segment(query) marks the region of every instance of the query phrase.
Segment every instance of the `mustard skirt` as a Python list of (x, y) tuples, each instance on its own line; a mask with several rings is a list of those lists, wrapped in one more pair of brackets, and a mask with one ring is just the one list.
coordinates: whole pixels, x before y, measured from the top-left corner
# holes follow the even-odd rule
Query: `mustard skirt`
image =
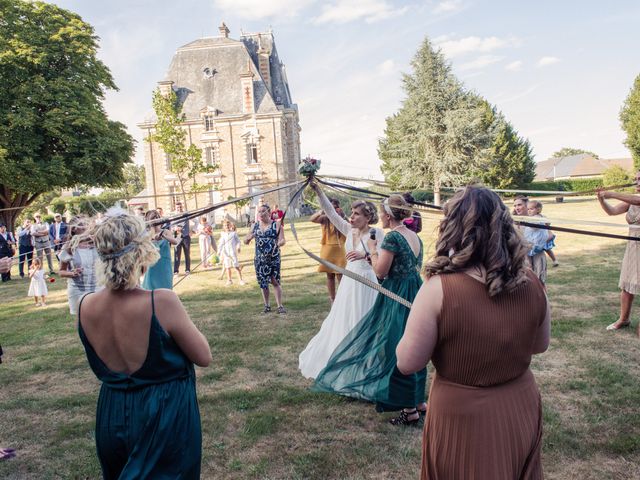
[[(321, 245), (320, 257), (340, 267), (344, 268), (347, 262), (345, 257), (346, 253), (344, 246), (335, 244), (331, 245)], [(334, 273), (338, 273), (336, 272), (321, 264), (320, 264), (317, 271), (319, 272)]]

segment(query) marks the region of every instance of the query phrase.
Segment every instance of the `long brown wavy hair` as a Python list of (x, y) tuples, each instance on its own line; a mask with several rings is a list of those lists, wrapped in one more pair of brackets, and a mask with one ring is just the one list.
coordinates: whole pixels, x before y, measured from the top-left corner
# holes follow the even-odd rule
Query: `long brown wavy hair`
[(426, 276), (459, 272), (475, 267), (483, 266), (486, 270), (486, 282), (488, 293), (492, 297), (504, 291), (511, 291), (526, 280), (525, 265), (527, 251), (520, 234), (515, 230), (510, 213), (497, 194), (482, 186), (469, 186), (456, 194), (444, 206), (445, 217), (440, 224), (435, 256), (425, 265), (424, 272)]

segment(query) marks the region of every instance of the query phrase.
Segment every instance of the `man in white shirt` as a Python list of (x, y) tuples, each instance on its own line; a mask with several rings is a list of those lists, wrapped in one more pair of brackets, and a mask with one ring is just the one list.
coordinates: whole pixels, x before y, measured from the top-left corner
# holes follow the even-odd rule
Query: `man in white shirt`
[(31, 234), (33, 238), (37, 256), (42, 261), (44, 253), (46, 256), (50, 274), (55, 274), (53, 267), (51, 256), (50, 232), (48, 223), (42, 221), (40, 213), (34, 216), (35, 223), (31, 227)]

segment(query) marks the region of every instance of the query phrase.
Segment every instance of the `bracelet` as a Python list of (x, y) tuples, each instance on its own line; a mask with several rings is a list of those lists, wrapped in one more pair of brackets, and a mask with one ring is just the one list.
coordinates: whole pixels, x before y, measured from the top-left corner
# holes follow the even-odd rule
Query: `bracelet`
[(376, 255), (377, 257), (378, 253), (377, 251), (376, 251), (372, 252), (371, 251), (370, 256)]

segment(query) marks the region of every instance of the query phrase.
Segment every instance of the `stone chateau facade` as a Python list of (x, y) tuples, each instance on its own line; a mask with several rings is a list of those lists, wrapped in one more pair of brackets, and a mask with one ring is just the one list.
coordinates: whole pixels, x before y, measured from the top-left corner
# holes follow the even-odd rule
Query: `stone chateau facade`
[[(229, 39), (229, 29), (222, 23), (219, 36), (199, 39), (180, 47), (172, 59), (166, 78), (158, 83), (159, 92), (169, 93), (171, 88), (176, 94), (186, 117), (182, 127), (187, 130), (187, 141), (201, 147), (203, 154), (202, 162), (221, 166), (215, 173), (205, 174), (197, 182), (212, 186), (209, 191), (188, 197), (188, 209), (199, 208), (235, 197), (274, 187), (278, 183), (295, 182), (300, 155), (300, 129), (297, 105), (293, 103), (284, 66), (278, 55), (272, 32), (252, 34), (243, 33), (239, 40)], [(149, 208), (161, 207), (167, 212), (175, 210), (175, 202), (181, 199), (177, 177), (170, 170), (170, 160), (157, 143), (145, 141), (142, 146), (145, 150), (146, 192)], [(284, 190), (265, 195), (265, 201), (271, 205), (287, 206), (292, 190)], [(153, 114), (138, 126), (144, 131), (145, 140), (154, 131), (155, 115)], [(252, 215), (259, 198), (255, 197), (250, 207), (244, 207), (240, 213)], [(233, 206), (228, 206), (225, 212), (234, 217), (237, 212)], [(215, 219), (219, 222), (225, 211), (215, 210)]]

